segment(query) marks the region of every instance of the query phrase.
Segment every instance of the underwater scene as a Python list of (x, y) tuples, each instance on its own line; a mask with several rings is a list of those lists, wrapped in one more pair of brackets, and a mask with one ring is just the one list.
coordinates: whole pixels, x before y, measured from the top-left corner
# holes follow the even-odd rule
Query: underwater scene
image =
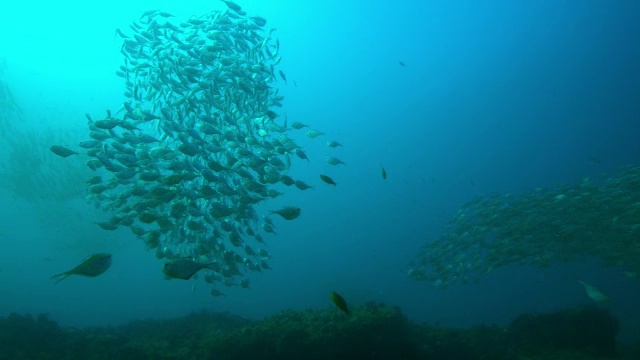
[(4, 2), (0, 9), (0, 355), (3, 359), (640, 359), (640, 1), (366, 1), (150, 0), (94, 2), (59, 1)]

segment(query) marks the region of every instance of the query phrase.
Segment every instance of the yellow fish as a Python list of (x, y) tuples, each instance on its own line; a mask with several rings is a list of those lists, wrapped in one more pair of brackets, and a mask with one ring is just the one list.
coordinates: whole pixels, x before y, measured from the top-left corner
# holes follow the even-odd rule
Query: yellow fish
[(339, 294), (335, 292), (331, 292), (331, 298), (334, 304), (347, 315), (351, 314), (350, 313), (348, 306), (345, 299)]
[(102, 274), (110, 267), (111, 263), (111, 254), (103, 253), (98, 253), (90, 256), (78, 265), (72, 269), (68, 271), (55, 275), (50, 278), (55, 279), (59, 279), (55, 282), (57, 283), (63, 280), (67, 277), (71, 275), (79, 275), (91, 277), (95, 277)]

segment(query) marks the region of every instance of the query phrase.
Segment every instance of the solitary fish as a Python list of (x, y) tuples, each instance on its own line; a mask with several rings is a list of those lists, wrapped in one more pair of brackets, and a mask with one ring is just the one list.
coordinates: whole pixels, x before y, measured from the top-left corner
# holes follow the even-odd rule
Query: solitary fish
[(220, 291), (216, 289), (211, 289), (210, 294), (215, 297), (225, 296), (225, 294)]
[(111, 254), (102, 253), (92, 255), (87, 258), (77, 266), (70, 270), (53, 276), (50, 278), (55, 279), (59, 279), (55, 282), (57, 283), (63, 280), (67, 277), (71, 275), (79, 275), (91, 277), (95, 277), (102, 274), (110, 267), (112, 258)]
[(332, 302), (341, 310), (347, 315), (351, 314), (350, 313), (348, 306), (345, 299), (339, 294), (335, 292), (332, 292), (331, 295)]
[(287, 220), (291, 220), (295, 219), (300, 216), (301, 210), (301, 209), (297, 207), (287, 206), (279, 210), (271, 211), (271, 213), (274, 213), (279, 215), (285, 219)]
[(387, 173), (384, 167), (382, 165), (381, 167), (381, 174), (383, 179), (386, 180), (387, 178)]
[(307, 136), (311, 138), (315, 138), (319, 136), (324, 135), (324, 133), (317, 130), (310, 130), (308, 131), (307, 132)]
[(327, 184), (336, 186), (337, 185), (334, 181), (333, 179), (326, 175), (320, 174), (320, 176), (321, 180)]
[(185, 280), (188, 280), (200, 270), (206, 268), (210, 268), (217, 263), (214, 262), (210, 263), (201, 263), (197, 262), (187, 259), (173, 259), (165, 263), (162, 270), (167, 277)]
[(346, 165), (343, 161), (334, 157), (328, 157), (327, 159), (327, 163), (331, 165)]
[(607, 302), (610, 298), (603, 292), (597, 288), (580, 280), (578, 280), (583, 286), (587, 294), (587, 296), (597, 303), (603, 303)]
[(50, 150), (55, 154), (64, 158), (69, 157), (69, 156), (79, 154), (79, 153), (68, 148), (63, 146), (58, 145), (54, 145), (50, 147)]
[(295, 129), (301, 129), (307, 127), (309, 127), (310, 126), (300, 122), (293, 122), (291, 125), (292, 128)]

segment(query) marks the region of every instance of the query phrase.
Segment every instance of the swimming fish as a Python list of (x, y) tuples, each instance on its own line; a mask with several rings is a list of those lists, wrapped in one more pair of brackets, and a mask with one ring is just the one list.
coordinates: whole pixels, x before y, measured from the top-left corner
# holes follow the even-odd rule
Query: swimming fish
[(217, 263), (214, 262), (210, 263), (200, 263), (192, 260), (186, 259), (172, 259), (165, 263), (162, 270), (167, 277), (185, 280), (188, 280), (200, 270), (205, 268), (209, 268)]
[(225, 294), (220, 291), (216, 289), (211, 289), (210, 294), (215, 297), (225, 296)]
[(307, 131), (307, 136), (311, 138), (316, 138), (316, 137), (324, 135), (324, 133), (320, 131), (316, 130), (311, 130)]
[(337, 185), (334, 180), (330, 177), (326, 175), (320, 174), (320, 176), (321, 180), (327, 184), (336, 186)]
[(328, 157), (327, 159), (327, 163), (331, 165), (346, 165), (343, 161), (337, 158), (333, 157)]
[(387, 178), (387, 173), (384, 167), (382, 165), (381, 167), (381, 174), (383, 179), (386, 180)]
[(91, 277), (95, 277), (102, 274), (110, 267), (112, 258), (111, 254), (103, 253), (99, 253), (90, 256), (78, 265), (72, 269), (68, 271), (55, 275), (50, 278), (55, 279), (59, 279), (55, 282), (57, 283), (63, 280), (67, 277), (71, 275), (79, 275)]
[(351, 314), (350, 313), (348, 306), (345, 299), (339, 294), (335, 292), (332, 292), (331, 295), (332, 302), (341, 310), (347, 315)]
[(68, 148), (63, 146), (58, 145), (54, 145), (50, 147), (50, 150), (55, 154), (64, 158), (69, 157), (69, 156), (79, 154), (79, 153)]
[(301, 209), (297, 207), (287, 206), (286, 206), (279, 210), (270, 211), (272, 212), (270, 213), (274, 213), (279, 215), (285, 219), (287, 220), (291, 220), (295, 219), (300, 215), (301, 211)]
[(609, 296), (597, 288), (580, 280), (578, 280), (583, 286), (587, 294), (587, 296), (593, 300), (598, 303), (604, 303), (610, 300)]
[(282, 70), (279, 70), (279, 73), (282, 79), (284, 80), (285, 84), (287, 84), (287, 80), (286, 75)]

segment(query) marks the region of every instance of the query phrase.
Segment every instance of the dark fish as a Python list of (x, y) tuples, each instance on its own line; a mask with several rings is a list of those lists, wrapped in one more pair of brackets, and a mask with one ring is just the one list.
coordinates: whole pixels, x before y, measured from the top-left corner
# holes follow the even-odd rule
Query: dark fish
[(231, 1), (225, 0), (220, 0), (223, 2), (229, 7), (229, 9), (233, 10), (237, 12), (238, 12), (242, 11), (240, 6)]
[(386, 180), (387, 178), (387, 173), (384, 167), (382, 165), (381, 167), (381, 174), (383, 179)]
[(400, 66), (405, 67), (406, 67), (406, 64), (404, 62), (400, 61), (399, 64)]
[(299, 122), (293, 122), (291, 125), (292, 128), (295, 129), (301, 129), (309, 126), (303, 123)]
[(296, 180), (294, 183), (297, 188), (301, 190), (304, 190), (312, 188), (311, 186), (300, 180)]
[(102, 142), (99, 140), (87, 140), (85, 141), (80, 141), (78, 145), (83, 148), (88, 149), (94, 148)]
[(328, 176), (321, 174), (320, 177), (322, 181), (328, 184), (336, 186), (337, 185), (334, 181), (333, 179)]
[(167, 277), (177, 279), (188, 280), (200, 270), (205, 268), (209, 268), (216, 263), (210, 263), (206, 264), (197, 262), (187, 259), (173, 259), (165, 263), (162, 270)]
[(109, 130), (114, 128), (122, 123), (121, 121), (113, 119), (106, 119), (102, 120), (99, 120), (95, 121), (93, 125), (98, 129)]
[(254, 22), (257, 25), (261, 27), (265, 25), (267, 20), (259, 16), (253, 16), (255, 17), (250, 17)]
[(70, 270), (53, 276), (50, 278), (60, 278), (55, 282), (57, 283), (63, 280), (67, 277), (71, 275), (79, 275), (91, 277), (95, 277), (102, 274), (110, 267), (111, 263), (111, 254), (102, 253), (92, 255), (87, 258), (77, 266)]
[(64, 158), (68, 157), (72, 155), (79, 154), (79, 153), (72, 150), (63, 146), (58, 145), (54, 145), (50, 147), (50, 150), (55, 154)]
[(287, 220), (291, 220), (295, 219), (300, 216), (301, 210), (299, 207), (286, 206), (279, 210), (271, 211), (271, 213), (277, 214)]
[(265, 114), (269, 117), (269, 119), (273, 120), (279, 116), (278, 114), (271, 110), (267, 110)]
[(341, 310), (347, 315), (351, 314), (350, 313), (348, 306), (345, 299), (339, 294), (335, 292), (332, 292), (331, 295), (332, 302)]
[(285, 82), (286, 85), (287, 83), (287, 79), (285, 73), (281, 70), (279, 70), (279, 73), (281, 77)]
[(302, 159), (305, 160), (309, 161), (309, 160), (306, 154), (303, 150), (299, 149), (295, 149), (295, 151), (294, 151), (297, 156)]

